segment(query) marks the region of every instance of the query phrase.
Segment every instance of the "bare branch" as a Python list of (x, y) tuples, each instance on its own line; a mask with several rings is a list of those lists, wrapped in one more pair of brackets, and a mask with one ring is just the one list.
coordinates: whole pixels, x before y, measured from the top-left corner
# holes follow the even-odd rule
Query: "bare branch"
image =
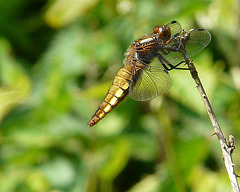
[(237, 179), (238, 175), (235, 173), (234, 164), (232, 160), (232, 153), (235, 148), (234, 145), (234, 138), (231, 134), (229, 137), (230, 138), (226, 140), (221, 129), (213, 110), (209, 101), (207, 95), (205, 91), (198, 75), (198, 73), (192, 61), (187, 57), (185, 57), (186, 64), (187, 64), (190, 70), (192, 77), (196, 83), (199, 92), (202, 98), (212, 124), (214, 128), (214, 134), (212, 135), (217, 135), (217, 137), (221, 146), (223, 157), (224, 163), (228, 173), (231, 183), (234, 192), (240, 192), (239, 187)]
[(231, 183), (234, 192), (240, 192), (238, 183), (237, 178), (238, 176), (235, 172), (234, 165), (232, 159), (232, 153), (235, 148), (234, 145), (234, 137), (230, 135), (228, 140), (226, 140), (221, 129), (213, 110), (209, 101), (207, 95), (205, 91), (198, 75), (198, 73), (193, 63), (190, 59), (185, 48), (190, 38), (191, 34), (191, 29), (189, 32), (185, 30), (184, 29), (180, 35), (176, 37), (175, 42), (176, 47), (178, 47), (177, 51), (181, 53), (190, 71), (192, 77), (196, 83), (199, 92), (202, 98), (204, 104), (207, 110), (209, 117), (214, 128), (214, 133), (211, 135), (216, 135), (220, 143), (223, 156), (224, 163), (228, 173)]

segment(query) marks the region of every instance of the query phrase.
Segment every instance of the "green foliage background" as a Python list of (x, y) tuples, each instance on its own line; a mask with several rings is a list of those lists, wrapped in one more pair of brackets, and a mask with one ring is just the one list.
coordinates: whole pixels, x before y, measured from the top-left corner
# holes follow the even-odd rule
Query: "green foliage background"
[(239, 1), (235, 0), (182, 0), (141, 0), (137, 1), (127, 0), (67, 0), (35, 0), (1, 0), (0, 5), (0, 155), (0, 192), (42, 192), (46, 191), (57, 192), (129, 192), (192, 191), (196, 192), (231, 191), (231, 186), (223, 162), (219, 144), (216, 137), (211, 137), (213, 129), (194, 83), (188, 71), (171, 71), (173, 85), (165, 95), (148, 102), (137, 102), (127, 97), (124, 101), (96, 126), (89, 129), (87, 123), (103, 99), (115, 74), (122, 66), (125, 51), (132, 41), (151, 31), (153, 26), (167, 23), (172, 20), (178, 20), (185, 29), (204, 28), (211, 32), (212, 38), (210, 45), (193, 59), (225, 135), (234, 134), (236, 141), (236, 149), (232, 155), (239, 174), (240, 156), (239, 147), (240, 127), (240, 78), (239, 56), (240, 52)]

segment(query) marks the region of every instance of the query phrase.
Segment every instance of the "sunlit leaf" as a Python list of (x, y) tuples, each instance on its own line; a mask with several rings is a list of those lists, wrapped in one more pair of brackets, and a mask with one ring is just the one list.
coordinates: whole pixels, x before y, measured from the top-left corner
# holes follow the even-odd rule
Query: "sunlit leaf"
[(29, 77), (26, 75), (19, 62), (18, 62), (10, 55), (11, 48), (10, 44), (5, 40), (4, 39), (0, 39), (0, 81), (2, 84), (0, 87), (0, 120), (12, 109), (17, 105), (21, 103), (28, 97), (31, 90), (31, 83)]
[(113, 180), (120, 172), (125, 166), (129, 157), (129, 151), (130, 153), (129, 147), (130, 147), (128, 142), (123, 140), (118, 141), (120, 142), (115, 143), (115, 145), (113, 145), (114, 149), (115, 150), (112, 150), (109, 158), (106, 163), (102, 168), (101, 166), (100, 175), (101, 179), (106, 180)]
[(87, 13), (87, 11), (93, 7), (99, 1), (97, 0), (87, 0), (89, 1), (84, 0), (78, 1), (80, 0), (67, 0), (69, 1), (61, 0), (55, 0), (54, 2), (50, 4), (48, 9), (46, 13), (45, 12), (45, 17), (46, 21), (49, 25), (53, 27), (58, 28), (65, 26), (67, 24), (68, 24), (77, 18), (82, 16)]

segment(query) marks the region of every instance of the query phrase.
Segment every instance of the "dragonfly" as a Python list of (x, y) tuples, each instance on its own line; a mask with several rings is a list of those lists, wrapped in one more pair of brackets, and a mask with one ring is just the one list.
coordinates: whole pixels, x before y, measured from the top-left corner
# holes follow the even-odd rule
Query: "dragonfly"
[[(181, 69), (185, 70), (187, 68), (180, 68), (179, 65), (185, 62), (182, 54), (178, 51), (180, 46), (184, 45), (184, 47), (190, 58), (200, 52), (208, 45), (211, 40), (211, 35), (206, 29), (200, 29), (190, 30), (185, 36), (186, 32), (181, 26), (178, 21), (170, 21), (167, 25), (155, 26), (153, 29), (151, 34), (145, 35), (131, 44), (125, 53), (124, 66), (119, 70), (114, 79), (111, 86), (104, 99), (92, 117), (88, 124), (91, 127), (97, 124), (102, 119), (128, 95), (133, 99), (139, 101), (145, 101), (153, 99), (158, 96), (163, 94), (170, 88), (172, 83), (168, 72), (173, 69)], [(156, 60), (159, 61), (156, 65)]]

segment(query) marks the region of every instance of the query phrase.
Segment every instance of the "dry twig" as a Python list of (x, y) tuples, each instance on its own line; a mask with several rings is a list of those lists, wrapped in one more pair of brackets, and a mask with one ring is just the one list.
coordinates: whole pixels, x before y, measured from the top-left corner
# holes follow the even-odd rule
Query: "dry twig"
[(214, 135), (216, 135), (218, 139), (221, 146), (223, 157), (224, 163), (228, 173), (231, 183), (234, 192), (240, 192), (239, 187), (237, 179), (238, 175), (235, 173), (234, 166), (232, 159), (232, 153), (235, 148), (234, 145), (234, 138), (231, 134), (229, 137), (230, 138), (226, 140), (221, 129), (213, 110), (207, 96), (202, 84), (198, 75), (198, 73), (192, 61), (187, 57), (186, 59), (185, 57), (186, 65), (187, 63), (189, 69), (192, 77), (196, 83), (199, 92), (202, 98), (212, 124), (214, 128)]
[(175, 39), (177, 39), (176, 44), (178, 48), (178, 50), (177, 51), (181, 53), (190, 71), (192, 77), (196, 83), (196, 86), (202, 98), (204, 104), (207, 110), (209, 117), (214, 128), (214, 134), (212, 135), (216, 135), (220, 143), (223, 156), (224, 163), (228, 173), (231, 182), (232, 188), (234, 192), (240, 192), (238, 183), (237, 179), (238, 175), (235, 172), (234, 165), (232, 159), (232, 153), (235, 148), (234, 145), (234, 137), (230, 134), (229, 139), (225, 139), (225, 138), (219, 124), (212, 108), (202, 84), (198, 75), (198, 73), (193, 63), (190, 59), (185, 49), (186, 45), (188, 42), (190, 38), (190, 32), (183, 30), (181, 34)]

